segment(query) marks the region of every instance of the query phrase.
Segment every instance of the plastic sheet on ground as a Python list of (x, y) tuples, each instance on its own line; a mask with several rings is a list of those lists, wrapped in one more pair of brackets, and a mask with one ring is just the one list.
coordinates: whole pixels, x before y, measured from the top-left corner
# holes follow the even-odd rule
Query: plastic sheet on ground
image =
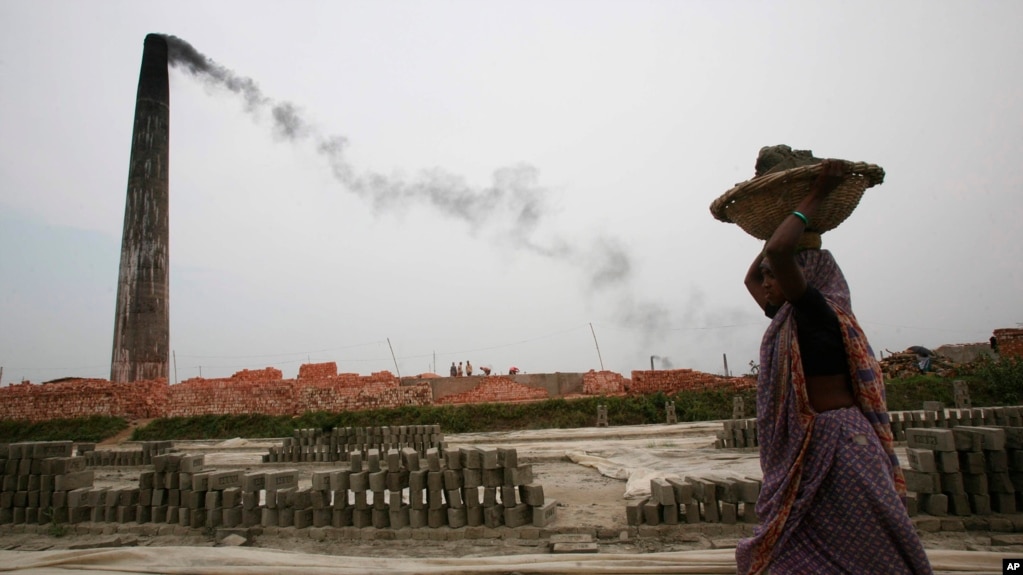
[(720, 421), (686, 423), (537, 430), (523, 430), (514, 432), (459, 434), (452, 442), (453, 446), (469, 444), (499, 446), (503, 444), (514, 444), (522, 458), (564, 457), (578, 464), (596, 468), (602, 475), (627, 481), (625, 498), (648, 496), (650, 479), (658, 477), (672, 477), (680, 479), (690, 476), (704, 478), (761, 477), (757, 451), (720, 450), (713, 447), (716, 435), (723, 425)]
[(626, 481), (625, 499), (650, 496), (650, 479), (671, 477), (682, 481), (687, 477), (714, 479), (761, 477), (758, 453), (708, 448), (696, 449), (685, 449), (631, 446), (627, 447), (612, 446), (599, 449), (566, 452), (566, 456), (575, 463), (592, 467), (603, 475)]
[[(377, 572), (397, 575), (470, 574), (646, 574), (730, 574), (736, 571), (733, 549), (706, 550), (641, 554), (541, 554), (489, 557), (404, 559), (318, 555), (250, 548), (226, 547), (150, 547), (144, 548), (61, 551), (0, 551), (0, 572), (22, 575), (66, 575), (73, 572), (80, 575), (183, 574), (256, 575), (353, 575)], [(928, 554), (936, 573), (1002, 573), (1002, 556), (989, 552), (929, 550)]]

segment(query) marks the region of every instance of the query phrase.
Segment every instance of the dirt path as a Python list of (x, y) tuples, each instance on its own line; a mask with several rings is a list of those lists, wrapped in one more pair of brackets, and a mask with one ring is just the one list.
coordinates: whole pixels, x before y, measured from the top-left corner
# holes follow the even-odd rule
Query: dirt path
[(129, 440), (134, 431), (137, 429), (143, 428), (153, 421), (153, 419), (146, 419), (142, 420), (130, 421), (128, 427), (115, 435), (105, 439), (97, 444), (101, 446), (113, 446), (120, 445)]

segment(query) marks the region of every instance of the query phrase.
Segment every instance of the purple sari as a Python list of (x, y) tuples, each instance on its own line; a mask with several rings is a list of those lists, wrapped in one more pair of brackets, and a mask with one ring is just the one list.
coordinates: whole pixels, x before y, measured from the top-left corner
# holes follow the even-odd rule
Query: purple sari
[(894, 452), (881, 372), (860, 326), (852, 314), (848, 286), (835, 260), (827, 250), (806, 250), (796, 256), (808, 284), (818, 289), (835, 311), (842, 329), (856, 406), (817, 414), (809, 404), (791, 304), (783, 305), (764, 334), (761, 347), (757, 397), (758, 433), (763, 484), (755, 510), (761, 521), (751, 538), (741, 540), (736, 551), (738, 574), (829, 573), (932, 573), (926, 554), (904, 507), (905, 481)]

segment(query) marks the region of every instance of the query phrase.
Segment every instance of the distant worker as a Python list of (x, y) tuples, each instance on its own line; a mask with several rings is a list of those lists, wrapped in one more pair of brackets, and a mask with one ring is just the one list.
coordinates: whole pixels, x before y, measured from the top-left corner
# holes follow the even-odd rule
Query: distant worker
[(491, 368), (485, 366), (480, 368), (484, 375), (485, 376), (489, 376), (491, 372)]
[(453, 361), (450, 368), (450, 377), (454, 377), (458, 375), (457, 371), (457, 367)]
[(473, 367), (469, 361), (467, 359), (466, 364), (466, 375), (468, 376), (472, 376), (473, 371)]
[(930, 371), (932, 360), (933, 352), (925, 347), (919, 346), (911, 346), (907, 350), (917, 355), (918, 367), (923, 374)]
[(990, 347), (992, 352), (996, 354), (998, 353), (998, 345), (996, 336), (991, 336), (989, 340)]
[(463, 371), (463, 363), (461, 362), (460, 361), (457, 367), (457, 375), (458, 377), (462, 377), (464, 372)]
[(519, 368), (512, 366), (509, 370), (509, 375), (515, 375), (519, 372)]

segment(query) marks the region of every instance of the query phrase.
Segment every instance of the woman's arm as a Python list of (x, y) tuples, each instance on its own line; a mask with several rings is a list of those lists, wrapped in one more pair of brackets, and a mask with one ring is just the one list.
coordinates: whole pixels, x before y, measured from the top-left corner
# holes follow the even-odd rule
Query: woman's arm
[(810, 192), (800, 203), (796, 210), (806, 218), (806, 222), (795, 214), (787, 215), (768, 241), (765, 248), (765, 254), (780, 289), (787, 301), (797, 301), (806, 290), (806, 282), (795, 259), (796, 251), (800, 238), (808, 223), (812, 221), (823, 199), (834, 190), (846, 175), (846, 165), (843, 161), (827, 159), (822, 162), (822, 170), (811, 186)]

